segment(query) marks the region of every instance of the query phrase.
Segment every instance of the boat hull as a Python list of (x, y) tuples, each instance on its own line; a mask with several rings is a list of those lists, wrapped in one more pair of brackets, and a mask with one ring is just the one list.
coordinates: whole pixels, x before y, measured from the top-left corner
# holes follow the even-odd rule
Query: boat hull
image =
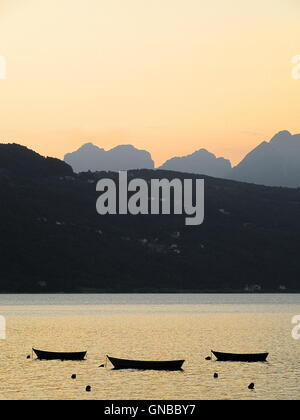
[(152, 370), (181, 370), (184, 360), (164, 361), (142, 361), (134, 360), (120, 359), (107, 356), (108, 360), (111, 362), (115, 369), (129, 369)]
[(87, 353), (88, 352), (50, 352), (34, 349), (33, 350), (39, 360), (68, 360), (73, 361), (84, 360)]
[(267, 360), (268, 354), (268, 353), (245, 354), (225, 353), (213, 351), (212, 350), (212, 354), (216, 357), (218, 361), (228, 361), (249, 362), (263, 362)]

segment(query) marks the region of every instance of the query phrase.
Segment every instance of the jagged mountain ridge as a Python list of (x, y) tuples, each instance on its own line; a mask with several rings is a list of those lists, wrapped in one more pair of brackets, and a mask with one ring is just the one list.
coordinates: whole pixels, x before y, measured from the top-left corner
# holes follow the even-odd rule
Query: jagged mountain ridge
[(294, 135), (287, 131), (282, 131), (277, 134), (268, 142), (263, 142), (248, 154), (232, 171), (231, 178), (241, 181), (272, 186), (277, 186), (300, 187), (300, 134)]
[[(205, 149), (200, 149), (189, 155), (180, 157), (175, 157), (166, 161), (159, 169), (198, 174), (202, 174), (219, 178), (230, 179), (263, 185), (272, 186), (300, 187), (300, 134), (293, 135), (287, 131), (281, 131), (268, 142), (264, 141), (255, 148), (236, 166), (232, 168), (230, 160), (216, 156)], [(75, 172), (90, 170), (110, 170), (114, 171), (136, 169), (154, 169), (154, 164), (150, 152), (140, 151), (133, 146), (119, 146), (108, 151), (88, 143), (75, 152), (65, 156), (65, 161), (72, 166)]]

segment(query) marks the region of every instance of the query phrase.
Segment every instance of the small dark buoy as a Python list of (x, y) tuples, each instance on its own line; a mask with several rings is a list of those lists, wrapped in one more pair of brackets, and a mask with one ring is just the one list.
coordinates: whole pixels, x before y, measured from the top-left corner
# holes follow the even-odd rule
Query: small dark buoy
[(106, 366), (103, 364), (98, 367), (100, 368), (104, 368)]
[(71, 378), (74, 379), (78, 378), (77, 377), (77, 375), (76, 374), (72, 374)]
[(91, 392), (91, 386), (87, 386), (86, 388), (86, 392)]
[(219, 377), (218, 373), (214, 373), (214, 378), (218, 378)]
[(29, 355), (27, 355), (27, 359), (31, 359), (31, 356)]
[(211, 360), (211, 357), (209, 356), (204, 359), (208, 361)]
[(254, 383), (250, 383), (248, 387), (248, 389), (253, 390), (255, 388), (255, 384)]

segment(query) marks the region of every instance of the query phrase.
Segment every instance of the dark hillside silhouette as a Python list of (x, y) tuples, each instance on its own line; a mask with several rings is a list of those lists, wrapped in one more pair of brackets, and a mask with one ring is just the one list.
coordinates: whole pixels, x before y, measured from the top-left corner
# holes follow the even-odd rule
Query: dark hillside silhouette
[(4, 172), (16, 174), (22, 176), (38, 176), (42, 177), (53, 176), (60, 176), (73, 175), (73, 171), (70, 166), (58, 159), (48, 157), (46, 158), (31, 150), (23, 146), (16, 144), (0, 144), (0, 172), (4, 173)]
[[(39, 171), (33, 170), (30, 177), (28, 164), (23, 168), (25, 177), (19, 165), (19, 152), (24, 149), (13, 146), (8, 154), (7, 148), (0, 147), (0, 161), (4, 163), (3, 149), (10, 158), (9, 171), (0, 171), (0, 185), (1, 199), (0, 214), (1, 226), (0, 247), (1, 263), (0, 292), (140, 292), (213, 291), (218, 292), (261, 291), (265, 292), (288, 291), (300, 291), (299, 275), (300, 271), (299, 247), (300, 239), (300, 189), (266, 187), (209, 177), (205, 176), (205, 221), (203, 225), (192, 227), (184, 226), (184, 216), (98, 216), (95, 206), (97, 197), (96, 186), (97, 179), (110, 177), (118, 181), (118, 174), (104, 172), (94, 173), (88, 172), (70, 176), (70, 171), (64, 163), (50, 160), (38, 158), (34, 152), (26, 151), (28, 163), (35, 161)], [(153, 178), (199, 178), (199, 176), (169, 171), (138, 170), (129, 172), (129, 177), (143, 178), (149, 181)]]

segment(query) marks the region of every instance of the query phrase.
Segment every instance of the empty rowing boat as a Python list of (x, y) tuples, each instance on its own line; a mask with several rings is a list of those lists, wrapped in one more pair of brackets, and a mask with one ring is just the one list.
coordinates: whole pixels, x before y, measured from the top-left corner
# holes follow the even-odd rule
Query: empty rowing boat
[(84, 360), (85, 356), (86, 356), (87, 352), (51, 352), (39, 350), (33, 348), (32, 350), (33, 350), (39, 360), (72, 360), (70, 361)]
[(154, 370), (181, 370), (184, 360), (160, 361), (146, 361), (134, 360), (120, 359), (107, 356), (108, 360), (111, 362), (115, 369), (131, 369)]
[(227, 353), (212, 351), (212, 354), (220, 361), (232, 361), (249, 362), (253, 362), (266, 361), (267, 357), (268, 357), (268, 353), (259, 353), (245, 354)]

